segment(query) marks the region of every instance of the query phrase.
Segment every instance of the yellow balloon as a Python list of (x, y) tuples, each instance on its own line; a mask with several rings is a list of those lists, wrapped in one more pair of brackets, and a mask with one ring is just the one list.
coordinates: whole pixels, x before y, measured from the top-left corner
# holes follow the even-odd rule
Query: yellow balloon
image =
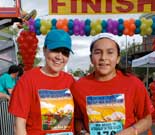
[(95, 29), (97, 33), (100, 33), (102, 29), (102, 27), (99, 23), (98, 26), (97, 24)]
[(95, 30), (93, 28), (90, 33), (90, 35), (92, 35), (93, 36), (97, 34)]
[(148, 19), (147, 23), (148, 23), (149, 26), (152, 26), (153, 22), (153, 20), (152, 19)]
[(51, 29), (52, 27), (51, 20), (47, 20), (46, 23), (46, 25), (47, 29)]
[(45, 25), (44, 26), (46, 25), (46, 20), (41, 20), (41, 25)]
[(45, 26), (44, 25), (40, 27), (40, 30), (43, 35), (46, 35), (47, 34), (47, 30)]
[(94, 28), (95, 28), (96, 24), (93, 20), (91, 23), (91, 27)]
[(152, 29), (150, 27), (146, 30), (148, 35), (151, 35), (152, 33)]

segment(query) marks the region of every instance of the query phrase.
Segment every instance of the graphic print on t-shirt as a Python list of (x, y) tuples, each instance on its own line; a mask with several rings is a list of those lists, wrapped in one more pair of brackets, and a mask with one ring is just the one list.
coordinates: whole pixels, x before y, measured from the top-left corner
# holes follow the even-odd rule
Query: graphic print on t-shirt
[[(70, 130), (71, 128), (72, 121), (74, 108), (73, 99), (71, 94), (69, 90), (67, 89), (63, 90), (39, 90), (40, 102), (41, 107), (42, 125), (42, 130), (50, 130), (48, 131), (57, 130), (61, 131), (66, 130)], [(66, 135), (71, 135), (69, 134), (68, 134)]]
[(113, 94), (115, 95), (97, 96), (86, 96), (87, 112), (89, 120), (89, 125), (90, 135), (113, 135), (122, 130), (125, 122), (125, 105), (124, 94)]

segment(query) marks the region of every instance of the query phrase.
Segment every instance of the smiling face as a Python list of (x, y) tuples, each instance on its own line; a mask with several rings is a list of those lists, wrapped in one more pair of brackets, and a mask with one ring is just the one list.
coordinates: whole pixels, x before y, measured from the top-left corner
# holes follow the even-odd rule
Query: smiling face
[(69, 55), (70, 51), (68, 49), (64, 48), (60, 48), (52, 50), (50, 50), (46, 48), (44, 48), (44, 53), (46, 64), (44, 69), (46, 73), (50, 74), (54, 76), (60, 75), (59, 74), (59, 73), (62, 69), (63, 71), (63, 69), (67, 63), (69, 58)]
[(91, 54), (91, 61), (94, 66), (95, 72), (95, 77), (99, 80), (109, 80), (113, 78), (116, 74), (116, 68), (115, 70), (116, 64), (118, 64), (120, 60), (119, 52), (118, 48), (116, 44), (113, 40), (107, 38), (103, 38), (98, 40), (94, 43)]

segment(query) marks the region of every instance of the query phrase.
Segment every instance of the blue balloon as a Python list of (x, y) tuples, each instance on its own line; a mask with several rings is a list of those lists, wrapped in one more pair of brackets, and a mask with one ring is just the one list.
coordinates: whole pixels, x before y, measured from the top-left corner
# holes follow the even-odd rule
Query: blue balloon
[(123, 32), (118, 32), (118, 36), (122, 36), (123, 34)]
[(89, 33), (90, 34), (91, 29), (90, 25), (85, 25), (85, 28), (84, 29), (85, 33)]
[(74, 34), (73, 30), (70, 29), (68, 32), (69, 35), (73, 35)]
[(155, 31), (155, 22), (153, 22), (152, 26), (152, 30), (153, 28)]
[(74, 24), (73, 20), (69, 20), (68, 23), (68, 27), (69, 29), (73, 29), (74, 25)]
[(153, 22), (155, 22), (155, 16), (152, 17)]
[(140, 27), (141, 23), (141, 21), (140, 20), (136, 20), (135, 23), (136, 27)]
[(102, 28), (106, 28), (107, 26), (107, 22), (104, 20), (103, 19), (101, 23), (102, 27)]
[(41, 24), (41, 20), (40, 19), (36, 19), (34, 23), (34, 25), (36, 29), (40, 29)]
[(140, 34), (141, 31), (140, 28), (136, 28), (135, 30), (135, 34)]
[(119, 19), (118, 20), (119, 24), (123, 24), (124, 20), (121, 18)]
[(41, 35), (41, 33), (40, 29), (36, 29), (38, 30), (35, 30), (36, 35)]
[(152, 35), (155, 35), (155, 31), (152, 31)]
[(55, 18), (51, 20), (52, 26), (56, 26), (57, 20)]
[(119, 24), (118, 27), (118, 31), (121, 32), (124, 30), (124, 25), (123, 24)]
[(104, 33), (108, 31), (106, 29), (101, 29), (103, 30), (100, 32)]
[(91, 20), (90, 19), (86, 19), (85, 21), (85, 25), (90, 25), (91, 24)]
[(52, 26), (51, 28), (52, 29), (50, 30), (57, 29), (56, 26)]

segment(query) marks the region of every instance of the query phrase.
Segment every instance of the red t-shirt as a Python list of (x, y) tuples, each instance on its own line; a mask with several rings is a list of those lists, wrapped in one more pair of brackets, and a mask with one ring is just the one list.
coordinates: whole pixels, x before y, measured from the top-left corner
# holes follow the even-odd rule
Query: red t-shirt
[(152, 93), (155, 93), (155, 81), (154, 81), (150, 83), (149, 87)]
[(40, 68), (34, 68), (23, 75), (20, 79), (15, 87), (14, 91), (13, 91), (9, 107), (9, 111), (16, 116), (19, 117), (26, 119), (26, 125), (27, 135), (44, 135), (47, 133), (59, 133), (66, 132), (70, 135), (70, 133), (73, 133), (73, 115), (74, 105), (72, 96), (70, 92), (70, 88), (74, 80), (72, 76), (62, 71), (58, 77), (51, 77), (44, 74), (40, 71)]
[[(105, 125), (101, 124), (96, 124), (95, 128), (93, 124), (99, 121), (99, 123), (110, 121), (115, 118), (116, 115), (122, 118), (122, 122), (124, 119), (124, 123), (122, 128), (126, 128), (130, 126), (136, 122), (136, 119), (140, 119), (153, 112), (154, 109), (149, 98), (147, 91), (143, 83), (138, 79), (135, 76), (131, 75), (126, 76), (124, 75), (119, 71), (117, 71), (117, 75), (112, 80), (106, 81), (99, 81), (95, 80), (93, 73), (89, 75), (80, 79), (75, 83), (71, 89), (75, 99), (75, 103), (77, 103), (79, 108), (78, 110), (74, 112), (77, 119), (84, 119), (84, 123), (87, 130), (89, 131), (90, 125), (91, 122), (92, 126), (91, 124), (92, 132), (98, 129), (106, 129)], [(82, 113), (80, 113), (79, 109), (80, 109)], [(103, 125), (103, 128), (100, 127)]]

